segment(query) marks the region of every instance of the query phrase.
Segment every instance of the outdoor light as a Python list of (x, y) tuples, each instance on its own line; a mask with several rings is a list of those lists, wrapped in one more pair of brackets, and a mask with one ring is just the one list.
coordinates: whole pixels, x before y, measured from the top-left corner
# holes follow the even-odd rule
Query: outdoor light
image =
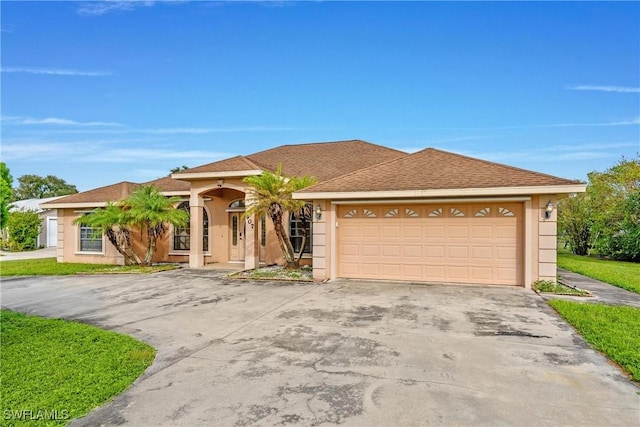
[(322, 210), (320, 205), (317, 205), (316, 210), (316, 219), (319, 220), (322, 218)]
[(218, 185), (218, 187), (222, 187), (223, 183), (224, 183), (224, 179), (218, 179), (217, 187)]
[(552, 213), (554, 209), (553, 203), (550, 199), (546, 205), (545, 212), (545, 219), (550, 219)]

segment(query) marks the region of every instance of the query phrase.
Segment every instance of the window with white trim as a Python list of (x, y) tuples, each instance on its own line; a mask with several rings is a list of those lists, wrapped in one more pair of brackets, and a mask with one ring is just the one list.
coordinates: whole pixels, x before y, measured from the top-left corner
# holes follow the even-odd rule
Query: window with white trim
[[(186, 251), (190, 250), (190, 220), (182, 227), (174, 227), (173, 238), (173, 250), (178, 251)], [(209, 221), (207, 211), (203, 207), (203, 250), (208, 253), (209, 247)], [(178, 208), (183, 210), (190, 214), (190, 206), (188, 201), (185, 201), (178, 206)]]
[(103, 248), (102, 231), (100, 228), (96, 228), (89, 226), (85, 224), (80, 224), (79, 229), (79, 252), (102, 252)]

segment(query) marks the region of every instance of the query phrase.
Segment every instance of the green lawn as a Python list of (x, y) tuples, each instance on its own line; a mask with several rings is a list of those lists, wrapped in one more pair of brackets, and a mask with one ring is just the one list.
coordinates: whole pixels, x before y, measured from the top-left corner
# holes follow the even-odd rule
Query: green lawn
[(561, 316), (571, 324), (583, 337), (588, 343), (625, 369), (632, 377), (634, 381), (640, 382), (640, 308), (625, 306), (612, 306), (601, 304), (584, 303), (562, 300), (553, 300), (548, 303), (559, 312)]
[(580, 256), (559, 252), (557, 258), (558, 267), (578, 273), (619, 287), (636, 293), (640, 293), (640, 263), (625, 262), (610, 260), (598, 259), (586, 256)]
[(149, 267), (143, 267), (135, 265), (127, 266), (119, 266), (99, 264), (67, 263), (58, 263), (55, 258), (42, 258), (44, 259), (21, 260), (6, 260), (0, 261), (0, 276), (24, 276), (47, 275), (72, 275), (80, 273), (147, 273), (167, 270), (176, 268), (177, 266), (172, 264), (160, 265)]
[(0, 330), (2, 345), (0, 356), (1, 367), (0, 380), (2, 387), (1, 404), (3, 425), (12, 426), (60, 426), (66, 424), (69, 420), (82, 416), (126, 389), (152, 362), (155, 356), (155, 349), (130, 337), (79, 323), (24, 315), (3, 309), (0, 313)]

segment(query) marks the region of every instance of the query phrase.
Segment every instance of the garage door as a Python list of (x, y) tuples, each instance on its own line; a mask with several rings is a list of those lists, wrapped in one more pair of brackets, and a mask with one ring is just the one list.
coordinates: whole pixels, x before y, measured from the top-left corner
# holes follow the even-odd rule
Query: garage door
[(522, 285), (522, 204), (518, 203), (376, 205), (338, 205), (338, 276), (344, 278), (382, 279), (439, 282)]

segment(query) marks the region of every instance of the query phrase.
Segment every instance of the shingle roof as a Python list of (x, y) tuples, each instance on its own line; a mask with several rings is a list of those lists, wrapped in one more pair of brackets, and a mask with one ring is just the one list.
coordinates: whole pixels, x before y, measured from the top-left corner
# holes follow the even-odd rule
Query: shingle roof
[(141, 184), (124, 181), (119, 183), (114, 184), (63, 197), (51, 202), (40, 205), (45, 208), (48, 204), (73, 204), (102, 203), (109, 201), (115, 202), (126, 197)]
[(164, 192), (172, 192), (183, 191), (190, 192), (190, 182), (174, 179), (170, 176), (166, 176), (161, 178), (151, 181), (145, 183), (142, 185), (153, 185), (157, 187)]
[(397, 150), (360, 140), (350, 140), (332, 142), (285, 145), (245, 156), (239, 156), (229, 159), (204, 165), (183, 171), (182, 173), (215, 172), (249, 170), (275, 170), (280, 162), (286, 175), (301, 176), (306, 175), (315, 176), (320, 182), (329, 179), (402, 156), (406, 156), (408, 154)]
[(421, 151), (320, 183), (299, 192), (302, 193), (383, 191), (422, 190), (509, 187), (521, 187), (578, 184), (579, 182), (483, 160), (443, 151), (432, 148), (428, 148)]
[(214, 172), (239, 171), (254, 170), (259, 170), (259, 167), (244, 156), (237, 156), (231, 158), (207, 164), (192, 168), (176, 173), (177, 176), (181, 173), (191, 173)]

